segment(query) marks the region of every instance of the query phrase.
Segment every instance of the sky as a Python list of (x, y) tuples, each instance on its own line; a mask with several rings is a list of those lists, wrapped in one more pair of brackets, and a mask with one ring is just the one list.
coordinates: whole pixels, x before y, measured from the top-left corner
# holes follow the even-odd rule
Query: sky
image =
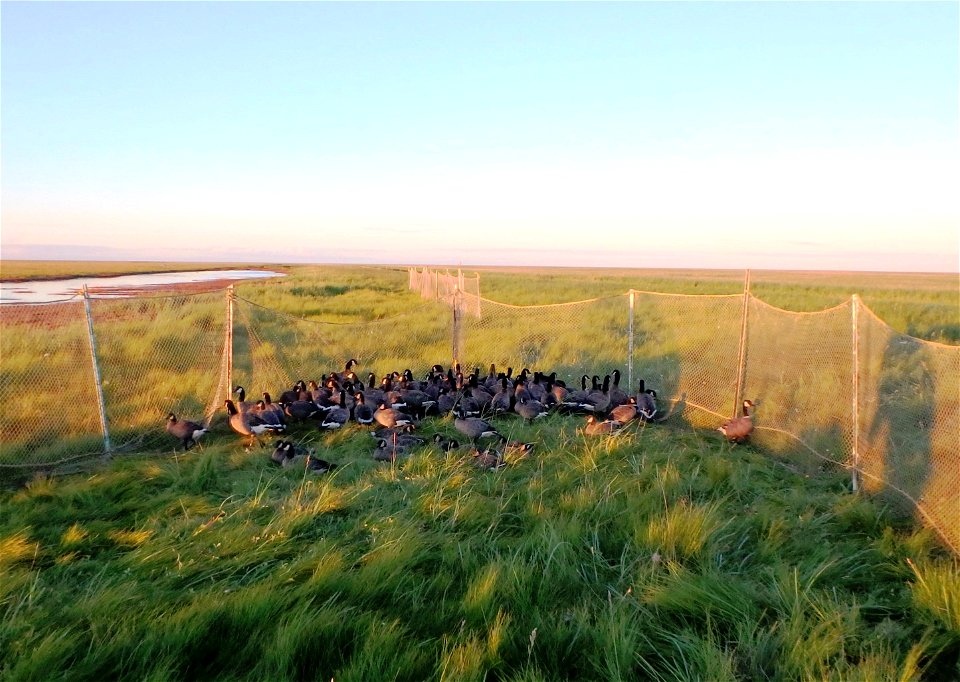
[(0, 257), (9, 258), (279, 262), (324, 262), (923, 271), (956, 272), (960, 269), (960, 2), (298, 3), (1, 2), (0, 15)]

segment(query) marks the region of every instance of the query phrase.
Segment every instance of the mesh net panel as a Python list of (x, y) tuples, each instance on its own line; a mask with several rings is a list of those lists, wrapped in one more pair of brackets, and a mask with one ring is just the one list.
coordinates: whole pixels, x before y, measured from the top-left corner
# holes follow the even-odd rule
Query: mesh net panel
[(633, 381), (630, 391), (635, 391), (640, 379), (657, 392), (661, 408), (682, 413), (687, 421), (698, 427), (719, 425), (718, 419), (731, 415), (737, 376), (737, 363), (742, 312), (742, 296), (690, 296), (635, 292), (634, 312)]
[(852, 302), (816, 313), (798, 313), (781, 310), (750, 296), (748, 313), (746, 358), (742, 397), (756, 402), (755, 430), (752, 440), (770, 451), (804, 461), (813, 452), (823, 460), (842, 466), (849, 464), (853, 438)]
[(451, 352), (451, 311), (443, 306), (428, 303), (408, 313), (377, 320), (369, 320), (351, 324), (334, 324), (305, 320), (265, 308), (239, 297), (235, 301), (233, 383), (244, 386), (252, 400), (266, 390), (275, 397), (299, 380), (319, 380), (321, 375), (336, 371), (342, 372), (347, 361), (353, 357), (360, 362), (353, 370), (363, 379), (372, 371), (378, 377), (389, 372), (410, 369), (420, 376), (434, 363), (449, 363)]
[(627, 344), (626, 295), (550, 306), (511, 306), (464, 294), (463, 311), (480, 308), (479, 316), (464, 314), (460, 319), (459, 360), (466, 371), (475, 367), (487, 368), (493, 362), (500, 371), (512, 366), (517, 374), (524, 366), (532, 371), (558, 372), (558, 377), (578, 386), (581, 374), (602, 376), (619, 368), (624, 375)]
[(103, 442), (84, 304), (80, 299), (67, 302), (25, 305), (0, 304), (0, 404), (8, 407), (0, 411), (0, 477), (11, 467), (27, 467), (68, 461), (103, 452)]
[(224, 291), (181, 296), (143, 297), (133, 299), (93, 299), (91, 303), (111, 438), (117, 450), (165, 448), (177, 443), (165, 432), (166, 416), (172, 412), (180, 419), (202, 423), (209, 420), (217, 401), (223, 397), (222, 375), (225, 339), (226, 304)]
[(913, 501), (928, 521), (936, 527), (955, 552), (960, 553), (960, 348), (923, 341), (894, 331), (861, 304), (858, 319), (859, 349), (859, 464), (865, 488), (876, 491), (887, 485)]

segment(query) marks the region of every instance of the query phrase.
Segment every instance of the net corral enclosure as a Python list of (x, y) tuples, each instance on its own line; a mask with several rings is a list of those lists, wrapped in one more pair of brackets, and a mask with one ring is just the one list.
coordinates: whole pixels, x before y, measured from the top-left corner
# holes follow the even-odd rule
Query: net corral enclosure
[(234, 385), (243, 384), (254, 399), (263, 391), (287, 389), (298, 379), (341, 368), (348, 358), (359, 358), (363, 372), (381, 373), (404, 367), (421, 373), (437, 362), (459, 362), (463, 367), (547, 368), (573, 384), (583, 376), (620, 369), (631, 392), (642, 378), (671, 412), (671, 420), (709, 428), (732, 416), (745, 397), (757, 403), (754, 443), (777, 457), (818, 462), (850, 470), (854, 488), (887, 493), (915, 511), (955, 553), (960, 554), (960, 347), (921, 340), (892, 330), (855, 296), (834, 308), (809, 314), (776, 309), (745, 291), (734, 295), (684, 295), (632, 290), (616, 296), (553, 305), (513, 306), (481, 298), (479, 277), (410, 268), (409, 286), (427, 301), (395, 317), (339, 324), (306, 320), (256, 304), (229, 289), (218, 292), (118, 299), (80, 297), (56, 303), (0, 306), (0, 470), (0, 478), (16, 479), (36, 470), (62, 470), (99, 456), (170, 451), (171, 443), (163, 428), (168, 412), (208, 423), (223, 417), (222, 405)]

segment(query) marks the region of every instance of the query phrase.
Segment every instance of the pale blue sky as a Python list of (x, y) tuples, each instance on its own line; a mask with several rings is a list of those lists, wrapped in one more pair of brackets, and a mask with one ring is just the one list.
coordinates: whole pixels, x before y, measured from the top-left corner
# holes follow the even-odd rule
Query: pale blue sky
[(958, 3), (22, 3), (1, 3), (2, 254), (166, 259), (487, 263), (834, 269), (958, 270), (960, 141)]

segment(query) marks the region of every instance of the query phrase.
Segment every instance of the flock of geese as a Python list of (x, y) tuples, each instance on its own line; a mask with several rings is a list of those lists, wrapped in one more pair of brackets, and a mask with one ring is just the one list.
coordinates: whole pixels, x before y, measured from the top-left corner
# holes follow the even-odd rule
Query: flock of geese
[[(458, 365), (446, 369), (440, 364), (434, 365), (422, 380), (415, 379), (410, 369), (385, 375), (378, 381), (374, 372), (361, 379), (354, 370), (359, 361), (350, 358), (342, 372), (332, 372), (318, 381), (297, 381), (291, 389), (282, 392), (275, 402), (267, 391), (256, 402), (249, 402), (243, 386), (234, 387), (235, 400), (224, 401), (230, 427), (251, 446), (267, 434), (284, 436), (296, 426), (309, 425), (324, 431), (340, 429), (350, 422), (375, 427), (373, 459), (391, 462), (428, 442), (414, 433), (421, 421), (429, 416), (454, 415), (453, 425), (463, 439), (471, 444), (473, 461), (484, 469), (499, 469), (507, 463), (532, 451), (534, 444), (508, 440), (489, 420), (493, 416), (513, 414), (529, 423), (553, 412), (586, 415), (585, 435), (614, 434), (632, 421), (656, 422), (662, 419), (655, 390), (647, 388), (641, 379), (636, 394), (627, 394), (620, 386), (621, 375), (618, 369), (601, 379), (599, 375), (582, 375), (578, 389), (570, 387), (555, 374), (524, 369), (514, 377), (512, 368), (498, 373), (494, 364), (484, 377), (478, 367), (465, 376)], [(276, 443), (270, 460), (284, 467), (297, 466), (318, 474), (330, 471), (337, 466), (318, 457), (316, 451), (283, 438)], [(166, 431), (189, 450), (209, 429), (195, 422), (179, 419), (172, 413), (167, 416)], [(743, 416), (726, 421), (718, 428), (730, 442), (745, 442), (753, 429), (751, 400), (743, 401)], [(436, 433), (432, 444), (446, 452), (462, 447), (459, 440)]]

